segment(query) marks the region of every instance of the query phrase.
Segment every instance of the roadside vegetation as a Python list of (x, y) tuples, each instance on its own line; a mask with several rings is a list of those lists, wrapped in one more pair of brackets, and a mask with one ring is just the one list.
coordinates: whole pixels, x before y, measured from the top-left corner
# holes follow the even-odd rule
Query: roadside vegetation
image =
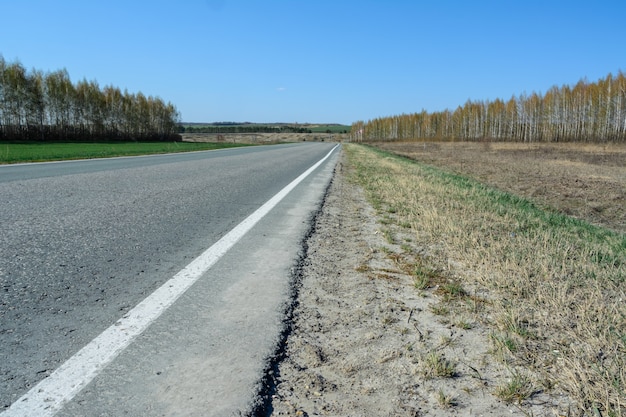
[(250, 146), (246, 144), (218, 143), (203, 142), (199, 143), (187, 142), (124, 142), (102, 143), (43, 143), (0, 143), (0, 164), (80, 159), (103, 158), (111, 157), (169, 153), (209, 150), (245, 146)]
[(376, 147), (465, 176), (471, 177), (500, 190), (530, 199), (538, 205), (555, 209), (564, 214), (622, 233), (626, 233), (626, 148), (626, 144), (536, 143), (484, 142), (415, 142), (376, 142)]
[[(385, 228), (385, 237), (394, 241), (395, 231), (411, 237), (402, 241), (402, 247), (407, 255), (402, 269), (415, 276), (413, 291), (432, 291), (440, 301), (434, 308), (444, 321), (463, 329), (478, 326), (488, 329), (491, 356), (509, 370), (510, 378), (502, 382), (493, 393), (505, 401), (521, 404), (539, 392), (559, 394), (564, 393), (579, 405), (570, 415), (626, 416), (626, 235), (564, 214), (544, 204), (495, 188), (463, 175), (412, 160), (369, 146), (349, 144), (344, 147), (354, 173), (351, 179), (362, 186)], [(433, 353), (425, 362), (424, 374), (430, 376), (454, 375), (454, 364)], [(449, 407), (455, 400), (442, 390), (440, 403)]]

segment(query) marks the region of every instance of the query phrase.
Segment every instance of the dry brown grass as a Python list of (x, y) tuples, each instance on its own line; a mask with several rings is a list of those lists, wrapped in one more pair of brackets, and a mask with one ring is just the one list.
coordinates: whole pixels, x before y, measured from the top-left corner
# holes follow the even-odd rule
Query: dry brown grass
[(516, 194), (557, 209), (564, 213), (617, 231), (626, 232), (626, 145), (565, 143), (561, 144), (537, 144), (486, 142), (382, 142), (375, 145), (379, 148), (454, 172), (471, 177), (502, 190)]
[[(539, 209), (529, 201), (485, 187), (473, 181), (359, 146), (350, 145), (345, 148), (356, 171), (355, 178), (364, 188), (377, 211), (401, 225), (410, 224), (414, 238), (411, 243), (415, 251), (423, 254), (424, 267), (444, 272), (466, 297), (448, 297), (451, 308), (461, 309), (475, 321), (492, 330), (495, 353), (515, 375), (533, 375), (532, 384), (544, 390), (564, 391), (579, 404), (579, 415), (598, 413), (616, 416), (626, 415), (626, 239), (623, 234), (615, 233)], [(581, 169), (560, 174), (558, 181), (580, 180), (582, 166), (592, 172), (586, 157), (561, 159), (521, 156), (519, 148), (502, 146), (512, 157), (501, 161), (527, 160), (519, 166), (498, 174), (499, 158), (490, 153), (501, 144), (478, 145), (472, 152), (472, 166), (452, 156), (455, 146), (451, 146), (449, 163), (455, 171), (473, 175), (502, 189), (540, 189), (527, 178), (536, 176), (546, 181), (539, 172), (555, 172), (555, 166), (575, 166)], [(623, 168), (615, 159), (614, 164), (594, 164), (596, 175), (610, 177), (608, 188), (621, 197), (611, 199), (600, 216), (592, 216), (591, 220), (618, 230), (623, 226), (623, 184), (619, 180)], [(595, 191), (586, 197), (588, 202), (600, 202), (601, 193)], [(539, 198), (542, 205), (569, 200), (559, 199)], [(545, 187), (553, 191), (542, 196), (557, 194), (551, 180)], [(572, 208), (581, 218), (588, 208)], [(544, 155), (541, 149), (532, 149), (531, 154)], [(521, 169), (524, 164), (532, 171), (525, 175)], [(486, 300), (477, 311), (476, 300)], [(449, 144), (427, 144), (442, 147)], [(609, 175), (612, 168), (619, 173)], [(440, 157), (438, 164), (445, 165)]]

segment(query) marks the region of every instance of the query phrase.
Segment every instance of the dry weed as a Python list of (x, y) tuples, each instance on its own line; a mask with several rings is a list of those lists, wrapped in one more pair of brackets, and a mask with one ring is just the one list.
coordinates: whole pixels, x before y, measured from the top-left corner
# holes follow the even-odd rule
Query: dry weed
[[(442, 271), (457, 278), (439, 287), (450, 303), (469, 306), (472, 302), (477, 309), (476, 300), (485, 299), (475, 319), (492, 328), (494, 344), (502, 359), (523, 367), (538, 380), (548, 381), (546, 385), (562, 389), (578, 402), (581, 412), (599, 410), (605, 415), (626, 415), (626, 276), (626, 237), (549, 211), (541, 210), (531, 202), (487, 187), (468, 179), (387, 155), (363, 146), (350, 145), (345, 147), (351, 162), (357, 169), (357, 178), (378, 211), (396, 219), (397, 224), (410, 224), (414, 237), (410, 245), (429, 249), (423, 258), (429, 262), (419, 267)], [(510, 387), (512, 398), (523, 399), (525, 382), (519, 392)], [(424, 288), (431, 283), (419, 275), (415, 285)], [(480, 291), (481, 296), (467, 296)], [(449, 309), (443, 305), (436, 308)]]

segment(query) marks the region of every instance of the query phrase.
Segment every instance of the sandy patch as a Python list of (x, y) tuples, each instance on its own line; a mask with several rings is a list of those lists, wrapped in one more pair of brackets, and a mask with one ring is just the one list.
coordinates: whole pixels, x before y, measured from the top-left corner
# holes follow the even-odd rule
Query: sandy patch
[(491, 348), (488, 331), (470, 317), (441, 316), (436, 313), (439, 295), (436, 288), (420, 290), (415, 287), (413, 276), (402, 270), (395, 255), (409, 256), (400, 246), (391, 244), (383, 237), (375, 213), (365, 200), (361, 190), (347, 181), (343, 171), (347, 168), (341, 160), (314, 233), (308, 242), (308, 256), (302, 273), (292, 332), (287, 339), (286, 358), (279, 364), (278, 383), (272, 403), (272, 416), (514, 416), (550, 416), (565, 415), (555, 403), (564, 399), (537, 393), (521, 404), (506, 403), (494, 395), (495, 390), (512, 379), (510, 372), (489, 353)]

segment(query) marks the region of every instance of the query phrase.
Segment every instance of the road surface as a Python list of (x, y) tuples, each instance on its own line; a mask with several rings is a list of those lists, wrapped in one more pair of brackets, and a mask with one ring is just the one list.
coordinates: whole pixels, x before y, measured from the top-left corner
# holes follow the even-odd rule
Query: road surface
[[(290, 302), (292, 269), (301, 253), (301, 244), (332, 176), (337, 149), (305, 178), (300, 175), (330, 153), (335, 145), (308, 143), (170, 155), (0, 167), (0, 317), (0, 411), (2, 416), (40, 414), (69, 416), (90, 415), (233, 415), (246, 412), (255, 405), (260, 380), (279, 339), (285, 305)], [(149, 315), (135, 307), (153, 295), (157, 289), (176, 287), (169, 283), (198, 258), (225, 239), (229, 241), (230, 232), (298, 177), (301, 182), (224, 251), (161, 313), (114, 353), (107, 363), (82, 360), (89, 346), (98, 358), (111, 342), (96, 338), (110, 330), (129, 335), (138, 322), (124, 322)], [(56, 378), (69, 362), (75, 371)], [(59, 378), (53, 389), (37, 385)], [(44, 392), (41, 406), (34, 391)], [(152, 301), (157, 306), (169, 303)]]

